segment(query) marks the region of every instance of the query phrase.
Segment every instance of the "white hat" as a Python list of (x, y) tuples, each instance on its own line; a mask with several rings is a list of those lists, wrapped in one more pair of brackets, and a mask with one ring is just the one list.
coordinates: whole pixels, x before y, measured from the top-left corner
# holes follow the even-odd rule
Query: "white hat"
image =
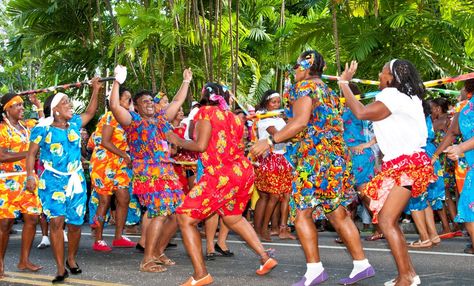
[(192, 101), (191, 106), (192, 107), (193, 107), (198, 104), (200, 103), (196, 101)]

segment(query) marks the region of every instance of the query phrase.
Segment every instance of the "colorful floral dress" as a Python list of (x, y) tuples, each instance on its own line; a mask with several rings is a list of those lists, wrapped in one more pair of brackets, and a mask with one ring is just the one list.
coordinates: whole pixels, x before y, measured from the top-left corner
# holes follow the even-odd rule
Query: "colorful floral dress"
[[(462, 192), (458, 204), (458, 215), (456, 216), (455, 221), (460, 223), (467, 222), (474, 222), (474, 150), (472, 149), (464, 153), (464, 157), (467, 163), (467, 172)], [(474, 99), (470, 99), (466, 106), (461, 111), (459, 115), (459, 125), (464, 141), (469, 141), (474, 135)]]
[[(455, 162), (449, 159), (443, 151), (439, 156), (439, 161), (443, 170), (443, 179), (445, 187), (445, 191), (446, 197), (453, 198), (455, 197), (455, 193), (457, 188), (456, 186), (455, 171)], [(437, 147), (442, 141), (446, 134), (443, 130), (439, 130), (435, 132), (435, 143)]]
[(80, 115), (74, 114), (72, 118), (68, 121), (69, 125), (67, 129), (63, 129), (52, 126), (35, 126), (32, 130), (31, 141), (38, 145), (40, 149), (40, 160), (45, 169), (39, 176), (38, 187), (38, 192), (43, 208), (43, 212), (46, 216), (48, 220), (56, 217), (65, 216), (65, 223), (75, 225), (82, 225), (86, 208), (87, 192), (87, 188), (81, 161), (81, 141), (80, 132), (82, 121)]
[(126, 222), (126, 225), (132, 225), (138, 223), (141, 217), (141, 210), (138, 202), (138, 198), (132, 194), (132, 186), (131, 181), (132, 175), (132, 171), (127, 165), (123, 158), (109, 151), (101, 145), (102, 139), (102, 131), (104, 126), (110, 126), (114, 129), (111, 138), (111, 143), (119, 149), (128, 153), (129, 149), (124, 130), (113, 116), (112, 112), (109, 111), (100, 118), (95, 131), (92, 136), (93, 144), (93, 151), (90, 162), (90, 169), (92, 190), (91, 197), (89, 201), (89, 220), (92, 226), (96, 221), (96, 215), (99, 199), (99, 194), (111, 196), (118, 188), (126, 188), (130, 195), (130, 199)]
[[(409, 203), (407, 206), (405, 212), (409, 214), (412, 211), (420, 211), (426, 209), (429, 203), (433, 210), (439, 210), (443, 208), (445, 197), (445, 187), (444, 183), (443, 170), (439, 161), (437, 159), (433, 165), (434, 169), (434, 173), (437, 177), (436, 181), (428, 185), (428, 191), (415, 198), (411, 197)], [(436, 147), (434, 143), (435, 139), (435, 135), (431, 118), (429, 115), (426, 119), (427, 128), (428, 132), (427, 143), (425, 149), (427, 154), (431, 159), (436, 149)]]
[(294, 178), (292, 183), (294, 202), (299, 210), (318, 207), (321, 213), (330, 213), (341, 205), (346, 206), (350, 204), (356, 196), (350, 180), (350, 163), (348, 150), (343, 138), (343, 121), (339, 111), (340, 105), (338, 96), (325, 84), (310, 80), (306, 80), (296, 83), (284, 96), (286, 101), (288, 101), (289, 107), (286, 112), (291, 121), (293, 114), (292, 106), (295, 101), (307, 95), (312, 101), (312, 110), (310, 119), (304, 131), (300, 132), (287, 147), (286, 157), (294, 168)]
[[(293, 169), (284, 156), (286, 144), (284, 143), (278, 143), (280, 144), (275, 144), (270, 152), (264, 156), (258, 158), (259, 166), (255, 170), (256, 177), (255, 182), (255, 186), (259, 191), (272, 194), (282, 195), (291, 192), (291, 186), (293, 179)], [(282, 129), (286, 124), (282, 118), (265, 118), (267, 119), (262, 119), (257, 122), (258, 136), (260, 140), (268, 138), (270, 134), (265, 130), (270, 127), (274, 127), (278, 131)]]
[[(350, 156), (352, 164), (351, 172), (354, 177), (356, 187), (360, 186), (370, 181), (374, 177), (375, 157), (371, 148), (369, 147), (364, 149), (362, 154), (357, 154), (350, 151)], [(367, 143), (366, 137), (364, 133), (364, 121), (357, 119), (350, 109), (346, 107), (344, 107), (342, 116), (344, 124), (344, 129), (343, 138), (348, 147), (355, 147), (361, 144)]]
[(165, 118), (165, 111), (161, 111), (151, 118), (145, 119), (135, 112), (130, 112), (132, 119), (132, 123), (124, 128), (126, 134), (132, 160), (133, 169), (133, 193), (138, 196), (141, 204), (147, 208), (149, 217), (163, 216), (172, 215), (180, 204), (184, 196), (182, 190), (182, 186), (170, 160), (170, 150), (166, 138), (165, 133), (171, 131), (171, 127)]
[(245, 156), (242, 138), (244, 125), (239, 118), (229, 111), (224, 111), (215, 106), (206, 106), (201, 108), (195, 117), (195, 121), (204, 120), (210, 122), (212, 127), (211, 136), (206, 150), (200, 154), (200, 159), (203, 169), (203, 173), (199, 180), (193, 188), (187, 195), (182, 204), (177, 210), (177, 213), (186, 214), (197, 219), (205, 219), (215, 212), (222, 216), (239, 215), (243, 213), (250, 198), (254, 181), (254, 171), (250, 162)]
[[(184, 163), (182, 164), (175, 164), (174, 167), (176, 172), (183, 187), (183, 191), (186, 195), (189, 191), (188, 182), (188, 175), (191, 176), (196, 172), (196, 165), (194, 164), (198, 158), (198, 154), (195, 152), (191, 152), (183, 149), (179, 149), (173, 158), (176, 162)], [(173, 132), (179, 136), (180, 138), (185, 139), (185, 133), (187, 126), (183, 124), (173, 129)], [(183, 164), (187, 162), (189, 164)]]
[[(33, 215), (37, 215), (41, 214), (41, 206), (36, 190), (32, 193), (26, 190), (26, 174), (13, 174), (18, 173), (26, 172), (26, 159), (13, 162), (0, 162), (0, 219), (12, 219), (16, 217), (21, 213)], [(30, 135), (30, 130), (35, 124), (36, 120), (27, 120), (19, 122), (24, 128), (19, 130), (5, 122), (0, 123), (0, 148), (5, 149), (6, 152), (13, 152), (15, 153), (28, 151)]]

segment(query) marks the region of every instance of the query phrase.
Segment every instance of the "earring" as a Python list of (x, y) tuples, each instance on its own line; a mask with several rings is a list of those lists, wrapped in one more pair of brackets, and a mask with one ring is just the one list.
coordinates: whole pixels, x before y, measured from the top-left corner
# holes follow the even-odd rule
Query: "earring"
[(55, 115), (58, 116), (61, 114), (57, 111), (55, 111)]

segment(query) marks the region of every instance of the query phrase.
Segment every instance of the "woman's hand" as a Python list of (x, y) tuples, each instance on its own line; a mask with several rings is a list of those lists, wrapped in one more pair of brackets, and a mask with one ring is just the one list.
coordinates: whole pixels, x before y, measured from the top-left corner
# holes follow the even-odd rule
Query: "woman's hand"
[(364, 150), (365, 149), (367, 148), (366, 143), (361, 143), (363, 144), (356, 145), (358, 146), (350, 147), (350, 149), (354, 154), (358, 155), (363, 154)]
[(345, 69), (343, 73), (341, 74), (340, 79), (343, 80), (348, 81), (352, 80), (352, 79), (355, 74), (357, 70), (358, 65), (357, 61), (353, 60), (352, 62), (351, 60), (350, 67), (347, 62), (345, 65)]
[(127, 165), (127, 167), (131, 169), (132, 167), (132, 161), (129, 155), (127, 153), (126, 156), (123, 157), (124, 160)]
[(103, 84), (102, 82), (99, 82), (100, 77), (94, 77), (93, 79), (92, 77), (91, 83), (93, 90), (99, 91), (102, 88)]
[(454, 161), (456, 161), (465, 154), (462, 153), (464, 153), (460, 145), (452, 145), (445, 149), (444, 152), (447, 153), (448, 158)]
[(181, 139), (178, 135), (173, 132), (168, 132), (167, 131), (166, 136), (168, 142), (177, 146), (180, 146), (179, 143), (181, 140)]
[(28, 176), (26, 182), (26, 187), (27, 191), (31, 192), (32, 194), (36, 188), (36, 178), (33, 176)]
[(37, 98), (35, 94), (33, 94), (29, 96), (29, 101), (30, 99), (31, 103), (37, 107), (37, 109), (41, 109), (42, 108), (41, 103), (41, 101)]
[(191, 68), (188, 68), (183, 71), (183, 81), (190, 82), (192, 79), (193, 74), (191, 70)]
[(251, 147), (250, 152), (254, 157), (257, 157), (262, 155), (269, 151), (271, 146), (269, 144), (267, 139), (263, 139), (261, 140), (260, 140)]

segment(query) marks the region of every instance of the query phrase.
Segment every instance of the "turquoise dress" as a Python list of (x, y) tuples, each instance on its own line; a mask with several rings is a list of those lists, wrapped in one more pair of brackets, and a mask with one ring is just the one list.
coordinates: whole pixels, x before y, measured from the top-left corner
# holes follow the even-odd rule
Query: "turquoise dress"
[[(474, 148), (464, 153), (467, 163), (468, 171), (466, 175), (464, 186), (458, 204), (458, 214), (455, 219), (455, 221), (460, 223), (469, 222), (474, 222)], [(470, 140), (474, 135), (474, 99), (470, 99), (466, 106), (461, 111), (459, 115), (459, 125), (464, 141)]]
[[(351, 158), (352, 165), (351, 172), (355, 180), (355, 185), (358, 187), (368, 182), (373, 178), (374, 174), (375, 157), (371, 148), (365, 148), (363, 154), (356, 154), (349, 151)], [(364, 121), (357, 119), (349, 108), (345, 107), (342, 116), (344, 123), (344, 129), (343, 138), (348, 147), (354, 147), (367, 142), (364, 132)]]
[[(443, 208), (443, 204), (445, 199), (445, 194), (444, 173), (439, 160), (436, 160), (434, 167), (434, 172), (438, 179), (434, 182), (429, 185), (427, 192), (420, 196), (415, 198), (411, 198), (406, 208), (405, 212), (409, 214), (412, 211), (420, 211), (426, 209), (429, 203), (433, 210), (439, 210)], [(427, 143), (424, 148), (429, 157), (431, 158), (436, 150), (435, 139), (435, 134), (432, 123), (431, 116), (425, 118), (428, 132)]]

